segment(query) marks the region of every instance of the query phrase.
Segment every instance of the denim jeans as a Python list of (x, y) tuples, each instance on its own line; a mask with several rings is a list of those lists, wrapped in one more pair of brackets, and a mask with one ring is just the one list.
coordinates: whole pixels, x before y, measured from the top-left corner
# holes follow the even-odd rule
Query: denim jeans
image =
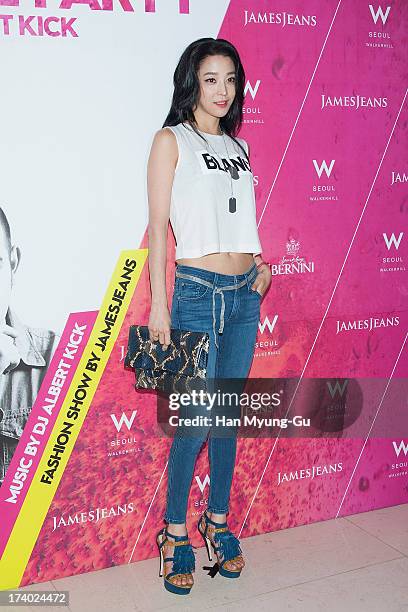
[[(209, 392), (212, 388), (211, 382), (220, 379), (240, 379), (244, 382), (248, 375), (253, 357), (260, 313), (261, 295), (251, 287), (257, 275), (255, 262), (246, 273), (234, 275), (222, 274), (191, 266), (177, 264), (171, 312), (171, 327), (185, 330), (209, 332), (210, 337), (207, 373)], [(178, 425), (169, 454), (168, 471), (167, 505), (164, 520), (169, 523), (185, 524), (188, 499), (196, 458), (208, 435), (208, 455), (210, 466), (210, 488), (208, 504), (208, 511), (221, 514), (228, 512), (230, 492), (236, 456), (237, 435), (214, 435), (212, 426), (204, 426), (192, 435), (186, 435), (183, 427)], [(187, 406), (187, 414), (197, 414), (194, 406)], [(236, 428), (229, 428), (236, 433)]]

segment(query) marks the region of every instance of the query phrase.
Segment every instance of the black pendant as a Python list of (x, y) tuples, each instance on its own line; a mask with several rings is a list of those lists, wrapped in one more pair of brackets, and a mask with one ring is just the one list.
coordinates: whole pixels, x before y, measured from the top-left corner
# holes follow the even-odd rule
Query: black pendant
[(239, 174), (237, 168), (234, 166), (230, 165), (229, 164), (228, 169), (230, 173), (232, 178), (236, 180), (237, 179), (239, 178)]
[(229, 200), (229, 212), (233, 213), (236, 212), (236, 198), (234, 197), (230, 197)]

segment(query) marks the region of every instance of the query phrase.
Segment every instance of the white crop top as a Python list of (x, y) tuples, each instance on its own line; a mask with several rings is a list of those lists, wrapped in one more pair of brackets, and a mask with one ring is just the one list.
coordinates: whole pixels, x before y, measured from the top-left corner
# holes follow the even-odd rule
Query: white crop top
[[(208, 145), (196, 134), (188, 123), (180, 123), (175, 126), (167, 126), (176, 136), (178, 147), (178, 157), (172, 189), (170, 211), (170, 220), (176, 241), (175, 259), (200, 257), (207, 254), (219, 252), (237, 252), (258, 254), (262, 252), (256, 221), (256, 207), (253, 176), (249, 162), (240, 148), (228, 135), (216, 135), (200, 132), (208, 140)], [(231, 182), (236, 204), (236, 212), (230, 212)], [(227, 168), (229, 164), (235, 166), (238, 171), (238, 179), (232, 178)], [(248, 155), (248, 145), (244, 139), (236, 138), (242, 145)], [(225, 148), (224, 139), (228, 150), (228, 156)]]

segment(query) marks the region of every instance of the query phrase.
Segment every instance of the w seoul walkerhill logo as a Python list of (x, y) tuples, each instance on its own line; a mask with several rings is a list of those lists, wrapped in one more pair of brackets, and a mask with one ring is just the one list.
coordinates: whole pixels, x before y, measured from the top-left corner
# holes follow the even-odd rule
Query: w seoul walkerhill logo
[[(203, 479), (202, 475), (195, 475), (194, 478), (199, 490), (199, 494), (192, 497), (193, 501), (193, 505), (195, 509), (199, 509), (208, 504), (208, 493), (210, 485), (210, 477), (208, 473), (206, 473)], [(195, 515), (196, 513), (194, 512), (191, 514)]]
[(379, 270), (381, 273), (396, 272), (405, 272), (406, 270), (401, 246), (405, 232), (401, 231), (398, 236), (393, 232), (388, 235), (387, 233), (383, 232), (382, 237), (383, 241), (380, 240), (380, 244), (382, 243), (386, 249), (386, 253), (380, 256)]
[(276, 336), (279, 315), (275, 313), (273, 316), (265, 315), (262, 321), (262, 317), (258, 324), (258, 332), (257, 339), (255, 343), (255, 353), (254, 357), (264, 357), (278, 355), (281, 353), (280, 346), (280, 342)]
[(205, 487), (209, 487), (210, 483), (210, 478), (208, 473), (206, 473), (204, 479), (203, 479), (198, 475), (195, 476), (195, 480), (199, 488), (201, 493), (204, 494)]
[(408, 442), (404, 442), (404, 440), (400, 440), (398, 443), (394, 440), (392, 443), (393, 449), (398, 461), (392, 462), (390, 468), (390, 472), (388, 475), (389, 478), (394, 478), (401, 477), (405, 478), (408, 474)]
[(254, 83), (248, 80), (245, 84), (244, 89), (244, 97), (245, 99), (243, 107), (244, 123), (249, 124), (263, 124), (264, 120), (262, 116), (262, 112), (261, 107), (257, 104), (256, 99), (260, 89), (261, 84), (261, 80), (257, 79)]
[[(122, 412), (119, 418), (116, 414), (112, 413), (110, 417), (117, 433), (116, 437), (110, 440), (110, 446), (112, 450), (108, 450), (108, 456), (113, 457), (140, 452), (141, 448), (135, 444), (140, 441), (140, 437), (137, 435), (137, 428), (135, 424), (135, 420), (137, 415), (137, 410), (133, 410), (129, 416), (124, 412)], [(135, 433), (131, 433), (133, 429)]]
[[(7, 36), (14, 36), (54, 38), (64, 37), (75, 38), (79, 36), (77, 17), (52, 15), (32, 14), (0, 14), (0, 35)], [(121, 12), (140, 14), (161, 12), (156, 9), (156, 0), (120, 0), (116, 2), (112, 0), (60, 0), (58, 5), (52, 0), (31, 0), (34, 9), (63, 10), (69, 11), (80, 6), (86, 6), (91, 11), (105, 11), (117, 13)], [(168, 3), (173, 3), (176, 11), (181, 15), (190, 14), (190, 0), (167, 0)], [(14, 9), (19, 10), (21, 0), (0, 0), (0, 6), (8, 7), (8, 12)]]
[(320, 162), (313, 158), (312, 162), (315, 172), (312, 176), (317, 176), (319, 182), (312, 184), (312, 195), (309, 196), (309, 200), (313, 202), (324, 201), (337, 201), (338, 197), (334, 180), (332, 180), (332, 175), (335, 163), (334, 159), (330, 160), (330, 162), (324, 159)]
[(367, 38), (364, 42), (364, 46), (371, 48), (382, 49), (393, 49), (394, 46), (391, 40), (391, 35), (389, 31), (387, 31), (387, 26), (389, 26), (389, 19), (391, 11), (391, 5), (384, 6), (380, 4), (376, 5), (368, 4), (367, 18), (369, 23), (375, 27), (367, 32)]

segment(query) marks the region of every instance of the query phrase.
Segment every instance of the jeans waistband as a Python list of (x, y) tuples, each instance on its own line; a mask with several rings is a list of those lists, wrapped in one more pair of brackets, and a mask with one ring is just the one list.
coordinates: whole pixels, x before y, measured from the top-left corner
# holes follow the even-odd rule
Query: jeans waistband
[(247, 284), (255, 277), (257, 271), (255, 261), (246, 272), (239, 274), (232, 275), (219, 273), (205, 269), (181, 264), (177, 264), (175, 270), (176, 277), (189, 278), (208, 286), (222, 288), (223, 290), (236, 289)]
[(221, 299), (221, 305), (220, 324), (218, 332), (221, 334), (223, 332), (224, 324), (225, 302), (223, 292), (226, 290), (235, 290), (240, 288), (245, 285), (249, 287), (257, 273), (257, 269), (254, 261), (249, 270), (241, 274), (234, 275), (230, 275), (218, 273), (197, 267), (189, 266), (182, 264), (176, 264), (175, 277), (186, 278), (207, 286), (213, 289), (212, 294), (213, 329), (214, 335), (215, 345), (218, 349), (217, 337), (215, 329), (216, 318), (215, 311), (215, 296), (220, 293)]

